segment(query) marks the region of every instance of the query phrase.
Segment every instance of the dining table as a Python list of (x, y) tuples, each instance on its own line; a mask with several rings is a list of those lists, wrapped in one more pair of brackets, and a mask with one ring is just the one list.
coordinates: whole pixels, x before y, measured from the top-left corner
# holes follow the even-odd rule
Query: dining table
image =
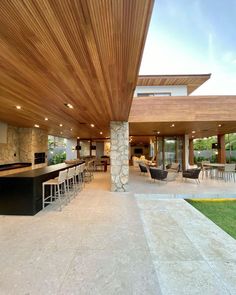
[[(212, 172), (218, 169), (219, 168), (224, 168), (225, 166), (225, 164), (223, 163), (203, 163), (202, 166), (202, 180), (204, 176), (204, 170), (206, 171), (207, 169), (211, 171), (209, 172)], [(211, 177), (212, 178), (217, 176), (217, 173), (210, 173)]]

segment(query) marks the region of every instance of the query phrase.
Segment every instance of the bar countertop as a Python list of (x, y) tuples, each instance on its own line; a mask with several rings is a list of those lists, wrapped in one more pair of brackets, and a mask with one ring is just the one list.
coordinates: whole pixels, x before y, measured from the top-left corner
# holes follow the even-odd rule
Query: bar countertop
[(68, 164), (62, 163), (44, 167), (42, 168), (38, 168), (23, 172), (17, 173), (12, 174), (0, 177), (1, 178), (32, 178), (41, 176), (49, 173), (58, 171), (62, 170), (67, 169), (76, 165), (82, 164), (85, 161), (80, 161), (82, 162), (78, 162), (75, 164)]
[(85, 162), (83, 161), (78, 162), (69, 164), (65, 164), (65, 163), (48, 166), (42, 168), (38, 168), (23, 172), (17, 173), (12, 174), (0, 177), (0, 214), (9, 215), (34, 215), (42, 209), (42, 183), (50, 179), (57, 177), (60, 171), (73, 167), (77, 165), (80, 165)]

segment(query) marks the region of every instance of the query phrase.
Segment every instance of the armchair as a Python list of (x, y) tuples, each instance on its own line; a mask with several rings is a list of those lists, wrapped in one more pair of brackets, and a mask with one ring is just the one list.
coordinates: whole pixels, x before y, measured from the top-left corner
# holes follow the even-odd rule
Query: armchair
[(198, 183), (200, 183), (199, 176), (199, 175), (201, 171), (202, 170), (198, 168), (196, 169), (190, 169), (183, 171), (182, 176), (184, 177), (182, 178), (196, 179), (194, 180)]
[(149, 169), (151, 177), (154, 181), (157, 180), (163, 180), (167, 178), (168, 172), (168, 171), (163, 170), (153, 167), (149, 167)]
[(144, 173), (144, 174), (148, 172), (147, 167), (144, 165), (140, 163), (139, 162), (139, 166), (141, 174)]

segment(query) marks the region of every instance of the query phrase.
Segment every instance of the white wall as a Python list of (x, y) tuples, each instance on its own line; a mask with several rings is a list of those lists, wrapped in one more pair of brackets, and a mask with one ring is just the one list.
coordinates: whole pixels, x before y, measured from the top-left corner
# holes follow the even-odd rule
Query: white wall
[(75, 148), (77, 144), (77, 139), (67, 139), (66, 152), (66, 160), (70, 160), (78, 158), (77, 157), (77, 150), (76, 152)]
[(134, 97), (138, 96), (137, 95), (137, 93), (151, 93), (156, 92), (154, 93), (163, 92), (170, 92), (172, 96), (187, 96), (187, 86), (185, 85), (175, 85), (171, 86), (137, 86), (134, 93)]

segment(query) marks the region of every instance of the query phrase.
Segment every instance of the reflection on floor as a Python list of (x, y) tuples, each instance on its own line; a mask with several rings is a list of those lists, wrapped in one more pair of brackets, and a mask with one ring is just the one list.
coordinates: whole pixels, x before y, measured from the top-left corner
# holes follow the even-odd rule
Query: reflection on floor
[(115, 193), (109, 192), (109, 173), (97, 172), (93, 182), (86, 185), (85, 189), (60, 212), (56, 206), (49, 206), (43, 211), (32, 217), (16, 216), (0, 216), (0, 294), (106, 294), (148, 294), (207, 294), (236, 294), (236, 241), (183, 200), (179, 199), (168, 199), (160, 200), (153, 188), (159, 188), (159, 183), (151, 184), (146, 182), (143, 187), (131, 182), (132, 178), (140, 181), (138, 173), (133, 171), (131, 176), (130, 193)]

